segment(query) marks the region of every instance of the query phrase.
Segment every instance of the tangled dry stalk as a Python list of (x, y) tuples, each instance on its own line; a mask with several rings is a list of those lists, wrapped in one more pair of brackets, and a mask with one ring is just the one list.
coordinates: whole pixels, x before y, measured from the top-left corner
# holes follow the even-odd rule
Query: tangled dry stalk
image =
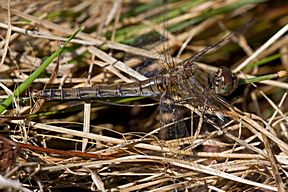
[[(259, 75), (272, 73), (287, 69), (287, 18), (288, 8), (287, 3), (280, 1), (246, 0), (212, 1), (175, 1), (163, 6), (157, 1), (88, 1), (26, 1), (1, 2), (0, 38), (1, 70), (1, 95), (4, 99), (41, 64), (45, 58), (58, 48), (63, 40), (81, 26), (86, 26), (71, 42), (66, 50), (46, 69), (45, 73), (34, 81), (29, 91), (14, 100), (13, 107), (8, 108), (1, 116), (0, 159), (1, 167), (0, 188), (5, 190), (40, 191), (61, 191), (65, 189), (76, 188), (91, 191), (189, 191), (286, 191), (288, 184), (287, 172), (288, 165), (287, 96), (285, 79), (264, 81), (259, 84), (239, 87), (234, 94), (226, 98), (234, 107), (225, 113), (226, 123), (220, 124), (211, 116), (188, 106), (193, 112), (184, 118), (191, 128), (192, 135), (178, 140), (162, 141), (156, 137), (160, 129), (157, 106), (158, 100), (138, 98), (91, 102), (45, 102), (41, 100), (36, 101), (30, 94), (32, 90), (40, 90), (46, 87), (77, 87), (90, 86), (96, 83), (128, 82), (147, 79), (143, 74), (157, 70), (153, 67), (145, 68), (143, 62), (158, 60), (158, 69), (166, 62), (171, 60), (163, 50), (168, 47), (175, 63), (189, 57), (220, 39), (232, 30), (236, 30), (252, 18), (256, 18), (255, 24), (244, 33), (234, 35), (231, 42), (208, 53), (201, 60), (205, 68), (214, 69), (206, 64), (217, 66), (224, 65), (241, 72), (239, 76)], [(153, 34), (165, 34), (165, 38), (153, 44)], [(278, 34), (269, 45), (257, 52), (274, 34)]]

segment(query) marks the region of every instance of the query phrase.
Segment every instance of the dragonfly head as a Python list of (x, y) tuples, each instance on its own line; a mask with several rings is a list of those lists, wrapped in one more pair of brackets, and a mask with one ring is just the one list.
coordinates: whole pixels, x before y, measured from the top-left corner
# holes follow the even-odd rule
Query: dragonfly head
[(219, 71), (213, 74), (209, 77), (209, 82), (211, 86), (212, 89), (214, 89), (215, 93), (220, 95), (225, 96), (229, 95), (237, 88), (238, 84), (238, 79), (235, 74), (231, 72), (231, 70), (226, 67), (222, 66), (223, 67), (220, 67)]

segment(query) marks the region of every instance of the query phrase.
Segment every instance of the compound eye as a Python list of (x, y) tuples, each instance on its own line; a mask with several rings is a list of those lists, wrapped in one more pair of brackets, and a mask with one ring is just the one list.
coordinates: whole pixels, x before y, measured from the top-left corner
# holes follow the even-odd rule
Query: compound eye
[(214, 84), (213, 88), (214, 87), (216, 93), (221, 95), (226, 96), (230, 94), (236, 89), (238, 84), (238, 80), (236, 76), (231, 71), (231, 70), (226, 67), (222, 66), (219, 71), (215, 75), (213, 83)]

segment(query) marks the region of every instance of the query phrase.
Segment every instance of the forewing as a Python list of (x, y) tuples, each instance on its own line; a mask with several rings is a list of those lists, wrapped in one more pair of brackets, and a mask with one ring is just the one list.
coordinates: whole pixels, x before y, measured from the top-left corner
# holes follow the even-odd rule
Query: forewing
[(223, 119), (220, 114), (229, 108), (229, 104), (220, 96), (215, 93), (211, 88), (211, 86), (209, 83), (209, 72), (203, 70), (194, 63), (190, 68), (182, 71), (176, 71), (174, 75), (178, 75), (177, 82), (177, 89), (173, 90), (177, 92), (178, 95), (181, 99), (179, 104), (189, 104), (194, 107), (204, 112), (207, 110), (215, 112), (214, 114)]

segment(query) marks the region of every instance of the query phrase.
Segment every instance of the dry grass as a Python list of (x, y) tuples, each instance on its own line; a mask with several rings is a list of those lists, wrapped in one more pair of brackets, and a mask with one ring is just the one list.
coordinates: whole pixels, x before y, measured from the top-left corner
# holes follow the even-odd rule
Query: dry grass
[[(193, 55), (197, 52), (223, 38), (226, 34), (236, 30), (252, 19), (256, 19), (255, 23), (245, 31), (234, 35), (225, 45), (217, 47), (202, 57), (199, 65), (211, 70), (222, 65), (229, 67), (239, 74), (240, 78), (273, 73), (288, 69), (287, 42), (288, 4), (283, 1), (238, 1), (234, 0), (222, 1), (174, 1), (163, 7), (158, 1), (96, 1), (26, 1), (1, 2), (0, 22), (1, 86), (1, 97), (5, 98), (39, 66), (43, 60), (59, 47), (61, 42), (81, 26), (85, 28), (54, 63), (50, 64), (43, 75), (36, 79), (30, 89), (21, 97), (14, 100), (13, 107), (8, 108), (1, 117), (1, 169), (0, 188), (27, 191), (60, 191), (73, 188), (97, 191), (186, 191), (286, 191), (288, 184), (287, 173), (288, 159), (287, 96), (285, 79), (264, 81), (256, 85), (242, 85), (230, 96), (225, 98), (235, 106), (225, 112), (226, 124), (221, 124), (212, 116), (189, 106), (194, 115), (185, 117), (192, 130), (192, 136), (170, 141), (162, 141), (157, 138), (159, 130), (159, 119), (158, 100), (146, 98), (137, 98), (90, 102), (49, 102), (32, 98), (29, 92), (46, 88), (91, 86), (97, 83), (129, 82), (146, 79), (149, 70), (161, 69), (164, 63), (173, 59), (176, 63)], [(144, 67), (143, 60), (148, 61), (158, 60), (156, 67)], [(166, 36), (162, 41), (155, 41), (156, 32)], [(169, 52), (162, 53), (169, 46)]]

